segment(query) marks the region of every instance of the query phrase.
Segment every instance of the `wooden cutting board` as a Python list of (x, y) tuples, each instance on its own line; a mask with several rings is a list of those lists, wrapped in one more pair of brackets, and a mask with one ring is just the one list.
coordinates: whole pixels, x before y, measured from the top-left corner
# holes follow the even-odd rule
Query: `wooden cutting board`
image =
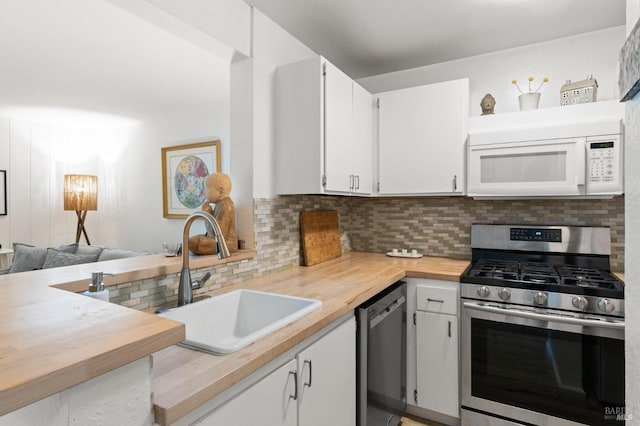
[(337, 211), (329, 210), (331, 211), (304, 211), (300, 213), (300, 224), (303, 258), (303, 264), (306, 266), (314, 265), (341, 256), (342, 252), (339, 229), (339, 220)]

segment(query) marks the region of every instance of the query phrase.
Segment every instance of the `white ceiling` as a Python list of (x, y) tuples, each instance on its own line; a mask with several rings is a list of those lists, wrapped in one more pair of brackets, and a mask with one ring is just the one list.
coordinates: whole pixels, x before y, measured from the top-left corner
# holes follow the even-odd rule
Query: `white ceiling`
[(255, 7), (317, 53), (323, 55), (353, 78), (358, 78), (447, 61), (593, 31), (625, 24), (625, 0), (322, 0), (244, 0)]
[[(229, 100), (229, 64), (222, 59), (103, 0), (0, 0), (0, 115), (32, 119), (51, 117), (55, 120), (88, 122), (105, 113), (112, 122), (174, 116), (178, 114), (215, 114), (215, 105)], [(625, 0), (246, 0), (318, 53), (324, 55), (353, 78), (357, 78), (449, 60), (624, 24)]]
[(30, 120), (80, 125), (92, 121), (108, 124), (118, 124), (149, 119), (168, 119), (179, 114), (187, 115), (194, 112), (214, 114), (214, 104), (227, 104), (229, 96), (229, 63), (210, 53), (103, 0), (0, 0), (0, 115)]

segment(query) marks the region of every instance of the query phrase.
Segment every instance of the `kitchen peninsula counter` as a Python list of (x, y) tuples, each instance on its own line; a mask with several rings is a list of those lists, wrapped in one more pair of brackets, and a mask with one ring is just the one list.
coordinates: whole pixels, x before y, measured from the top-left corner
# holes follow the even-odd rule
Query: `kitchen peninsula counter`
[[(160, 254), (12, 274), (0, 275), (0, 399), (0, 416), (152, 354), (185, 339), (184, 324), (74, 293), (87, 289), (91, 272), (100, 271), (115, 273), (117, 277), (104, 277), (107, 286), (124, 282), (178, 272), (181, 267), (180, 258), (166, 258)], [(193, 268), (200, 268), (254, 257), (254, 251), (235, 253), (231, 258), (219, 260), (214, 256), (201, 256), (190, 261)]]
[(232, 354), (219, 356), (173, 346), (154, 354), (154, 406), (156, 422), (162, 425), (171, 424), (221, 393), (340, 318), (393, 283), (405, 277), (428, 278), (458, 282), (461, 274), (468, 265), (469, 261), (432, 257), (424, 257), (417, 259), (391, 257), (380, 254), (349, 252), (339, 258), (309, 267), (297, 267), (251, 280), (209, 293), (215, 295), (242, 288), (278, 293), (321, 300), (322, 306), (304, 317)]

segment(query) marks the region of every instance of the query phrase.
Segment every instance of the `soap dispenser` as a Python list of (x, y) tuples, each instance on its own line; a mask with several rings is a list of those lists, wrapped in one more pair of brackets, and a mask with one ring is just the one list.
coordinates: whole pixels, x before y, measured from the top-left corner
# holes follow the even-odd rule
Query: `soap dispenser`
[(108, 302), (109, 300), (109, 291), (105, 287), (102, 281), (104, 275), (116, 276), (114, 274), (101, 272), (91, 272), (91, 280), (88, 291), (86, 291), (82, 294), (84, 295)]

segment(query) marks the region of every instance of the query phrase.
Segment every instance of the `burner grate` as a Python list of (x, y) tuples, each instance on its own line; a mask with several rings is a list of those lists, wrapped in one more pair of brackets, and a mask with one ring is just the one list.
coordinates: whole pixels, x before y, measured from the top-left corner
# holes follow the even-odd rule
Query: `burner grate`
[(518, 269), (518, 262), (487, 259), (484, 259), (479, 261), (472, 270), (471, 274), (477, 277), (501, 279), (506, 280), (515, 280), (519, 279)]
[(558, 265), (542, 262), (498, 260), (494, 259), (479, 259), (468, 274), (472, 277), (494, 279), (503, 282), (510, 281), (513, 286), (516, 282), (571, 287), (583, 287), (616, 290), (621, 290), (622, 286), (619, 281), (606, 270), (596, 268), (573, 265)]
[(609, 289), (616, 290), (621, 289), (621, 283), (607, 271), (595, 268), (583, 267), (572, 265), (560, 265), (557, 267), (563, 285), (585, 287)]
[(542, 284), (552, 284), (556, 285), (560, 283), (560, 278), (557, 271), (553, 265), (547, 263), (537, 262), (520, 262), (521, 278), (522, 281)]

